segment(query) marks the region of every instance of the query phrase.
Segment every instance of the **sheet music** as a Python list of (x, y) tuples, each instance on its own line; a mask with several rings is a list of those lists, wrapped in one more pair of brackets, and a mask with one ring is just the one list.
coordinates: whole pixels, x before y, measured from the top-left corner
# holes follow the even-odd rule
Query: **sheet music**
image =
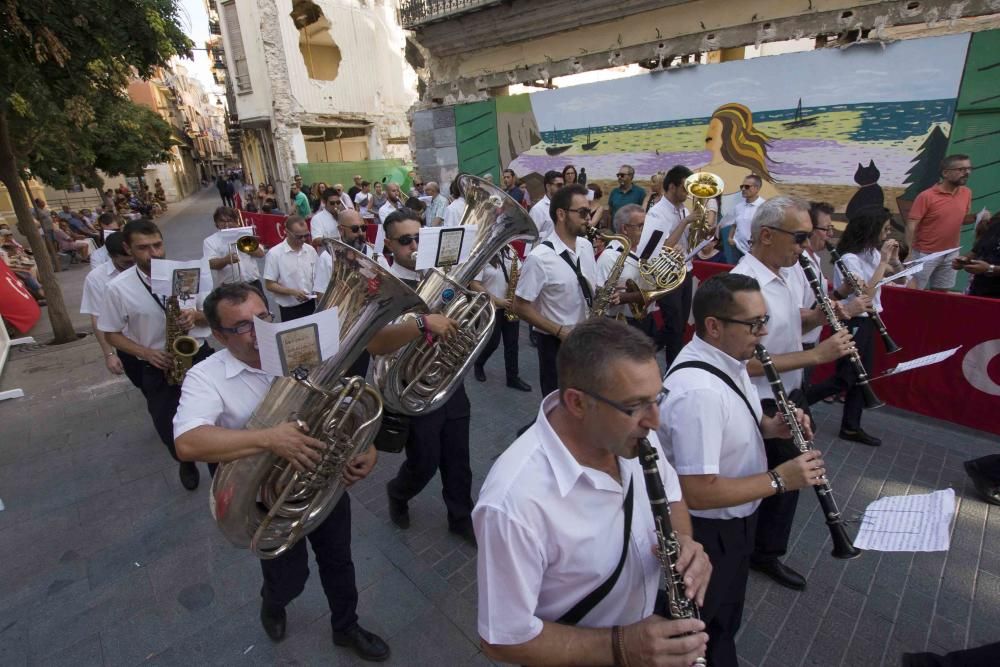
[(911, 266), (910, 266), (902, 271), (886, 277), (877, 283), (876, 287), (880, 287), (895, 282), (897, 279), (918, 273), (923, 269), (923, 261), (921, 261)]
[(170, 297), (173, 291), (174, 271), (186, 269), (200, 269), (199, 285), (197, 293), (190, 296), (197, 296), (198, 294), (207, 295), (213, 288), (211, 273), (209, 267), (208, 259), (204, 258), (195, 260), (185, 261), (168, 260), (152, 258), (151, 263), (151, 289), (155, 295), (163, 297)]
[(953, 356), (962, 346), (961, 345), (954, 348), (906, 361), (887, 371), (878, 377), (883, 377), (896, 374), (907, 371), (941, 362)]
[(340, 328), (338, 309), (334, 307), (305, 317), (281, 323), (271, 323), (255, 318), (254, 325), (261, 361), (261, 369), (273, 375), (283, 375), (282, 351), (278, 342), (283, 332), (314, 323), (318, 327), (319, 353), (320, 359), (324, 361), (339, 352)]
[(983, 209), (976, 215), (975, 222), (976, 225), (980, 224), (983, 221), (989, 219), (989, 211), (984, 206)]
[(904, 262), (903, 265), (908, 266), (918, 263), (925, 262), (950, 253), (960, 250), (961, 246), (942, 251), (935, 252), (922, 257)]
[(685, 262), (691, 261), (692, 259), (696, 257), (699, 252), (710, 243), (716, 240), (715, 237), (710, 237), (705, 239), (701, 242), (692, 250), (687, 254), (685, 258)]
[(222, 229), (218, 233), (222, 241), (229, 244), (233, 244), (237, 242), (240, 237), (247, 236), (252, 236), (255, 234), (253, 226), (247, 226), (243, 227)]
[[(422, 227), (419, 233), (420, 239), (416, 265), (415, 269), (419, 271), (435, 267), (441, 241), (442, 230), (457, 229), (441, 227)], [(470, 255), (478, 232), (478, 227), (474, 225), (466, 225), (461, 247), (458, 264), (466, 261)]]
[(889, 496), (879, 499), (868, 505), (862, 519), (862, 526), (853, 542), (859, 549), (881, 551), (945, 551), (949, 548), (951, 522), (955, 511), (955, 491), (949, 488), (926, 494), (906, 496)]

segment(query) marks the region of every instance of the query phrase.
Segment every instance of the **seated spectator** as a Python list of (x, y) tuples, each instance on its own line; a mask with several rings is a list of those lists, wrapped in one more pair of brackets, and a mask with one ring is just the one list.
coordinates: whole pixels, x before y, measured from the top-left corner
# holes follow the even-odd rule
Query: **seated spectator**
[[(8, 223), (0, 223), (0, 235), (7, 236), (2, 233), (5, 231), (9, 233), (9, 241), (14, 244), (14, 246), (22, 250), (25, 250), (23, 246), (17, 240), (13, 235), (13, 233)], [(5, 241), (8, 239), (4, 239)], [(37, 226), (37, 220), (36, 223)]]
[(65, 221), (60, 220), (54, 231), (56, 242), (60, 252), (77, 252), (83, 262), (89, 263), (91, 241), (86, 240), (81, 237), (79, 238), (73, 236), (68, 225)]
[(40, 305), (46, 305), (44, 291), (37, 279), (37, 268), (34, 261), (15, 240), (11, 232), (6, 229), (0, 229), (0, 258), (24, 285)]
[(278, 215), (285, 215), (285, 213), (278, 208), (276, 203), (271, 200), (266, 200), (261, 208), (261, 212), (265, 214)]
[(80, 215), (75, 212), (71, 212), (71, 216), (67, 221), (73, 233), (96, 240), (100, 238), (100, 233), (93, 227)]

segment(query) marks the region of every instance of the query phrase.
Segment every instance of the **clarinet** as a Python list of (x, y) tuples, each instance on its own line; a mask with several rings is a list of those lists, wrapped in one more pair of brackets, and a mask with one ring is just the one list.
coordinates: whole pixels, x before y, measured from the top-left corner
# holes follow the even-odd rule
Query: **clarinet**
[[(836, 333), (844, 329), (844, 325), (835, 314), (831, 301), (823, 289), (822, 285), (810, 261), (805, 255), (801, 254), (798, 259), (800, 265), (803, 270), (816, 299), (818, 305), (822, 310), (832, 330)], [(869, 377), (858, 352), (856, 348), (849, 356), (857, 377), (857, 384), (863, 393), (865, 409), (873, 409), (884, 405), (876, 395), (870, 385)]]
[[(847, 269), (839, 252), (831, 243), (826, 242), (826, 247), (838, 269), (856, 296), (863, 296), (864, 292), (854, 275)], [(879, 313), (873, 310), (870, 314), (876, 326), (888, 354), (896, 353), (902, 349), (891, 337)]]
[[(686, 597), (683, 577), (676, 569), (676, 562), (679, 555), (680, 545), (671, 523), (669, 506), (657, 463), (659, 457), (657, 451), (646, 438), (640, 438), (638, 446), (638, 454), (643, 470), (645, 484), (654, 520), (657, 540), (656, 554), (664, 576), (668, 618), (673, 620), (693, 618), (700, 618), (696, 603)], [(696, 664), (705, 665), (705, 661), (699, 660)]]
[[(763, 346), (758, 344), (755, 349), (755, 355), (762, 365), (765, 374), (771, 387), (778, 409), (791, 432), (793, 443), (800, 452), (805, 453), (812, 449), (812, 441), (807, 441), (795, 414), (795, 405), (788, 398), (779, 374), (768, 352)], [(832, 493), (828, 480), (824, 474), (821, 484), (813, 487), (815, 491), (833, 542), (832, 557), (840, 559), (853, 559), (863, 552), (854, 546), (845, 529), (845, 525)]]

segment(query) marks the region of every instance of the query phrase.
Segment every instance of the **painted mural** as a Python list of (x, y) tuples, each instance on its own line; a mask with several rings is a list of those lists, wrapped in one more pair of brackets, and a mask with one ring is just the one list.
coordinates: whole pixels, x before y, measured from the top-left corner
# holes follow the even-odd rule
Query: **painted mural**
[(830, 201), (840, 210), (880, 201), (890, 205), (905, 192), (924, 188), (937, 177), (936, 165), (948, 143), (969, 42), (969, 34), (900, 41), (886, 46), (868, 45), (791, 54), (692, 67), (531, 94), (528, 103), (510, 104), (496, 130), (502, 154), (532, 138), (531, 147), (520, 151), (509, 165), (520, 174), (541, 173), (570, 164), (586, 169), (590, 179), (614, 185), (614, 176), (621, 164), (634, 165), (639, 181), (676, 164), (713, 171), (725, 179), (727, 196), (735, 197), (743, 177), (751, 171), (765, 178), (764, 197), (780, 192)]

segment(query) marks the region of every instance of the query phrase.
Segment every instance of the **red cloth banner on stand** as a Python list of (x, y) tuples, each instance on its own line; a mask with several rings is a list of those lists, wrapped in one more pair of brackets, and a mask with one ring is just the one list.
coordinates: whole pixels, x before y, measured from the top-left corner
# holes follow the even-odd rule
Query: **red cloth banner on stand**
[[(903, 349), (892, 355), (887, 355), (879, 337), (875, 337), (874, 369), (868, 369), (874, 378), (902, 362), (961, 346), (957, 353), (943, 362), (875, 380), (872, 385), (879, 398), (889, 405), (958, 424), (1000, 435), (1000, 300), (886, 286), (882, 291), (883, 319), (894, 340)], [(695, 278), (699, 282), (732, 267), (727, 265), (695, 261)], [(819, 379), (829, 374), (831, 365), (817, 368), (814, 378)]]
[(2, 260), (0, 260), (0, 317), (22, 333), (27, 333), (40, 318), (41, 310), (38, 304), (24, 285)]
[(284, 239), (285, 235), (284, 222), (287, 216), (283, 215), (275, 215), (260, 213), (253, 213), (242, 211), (241, 213), (244, 223), (255, 227), (257, 235), (265, 247), (270, 248), (281, 243)]

